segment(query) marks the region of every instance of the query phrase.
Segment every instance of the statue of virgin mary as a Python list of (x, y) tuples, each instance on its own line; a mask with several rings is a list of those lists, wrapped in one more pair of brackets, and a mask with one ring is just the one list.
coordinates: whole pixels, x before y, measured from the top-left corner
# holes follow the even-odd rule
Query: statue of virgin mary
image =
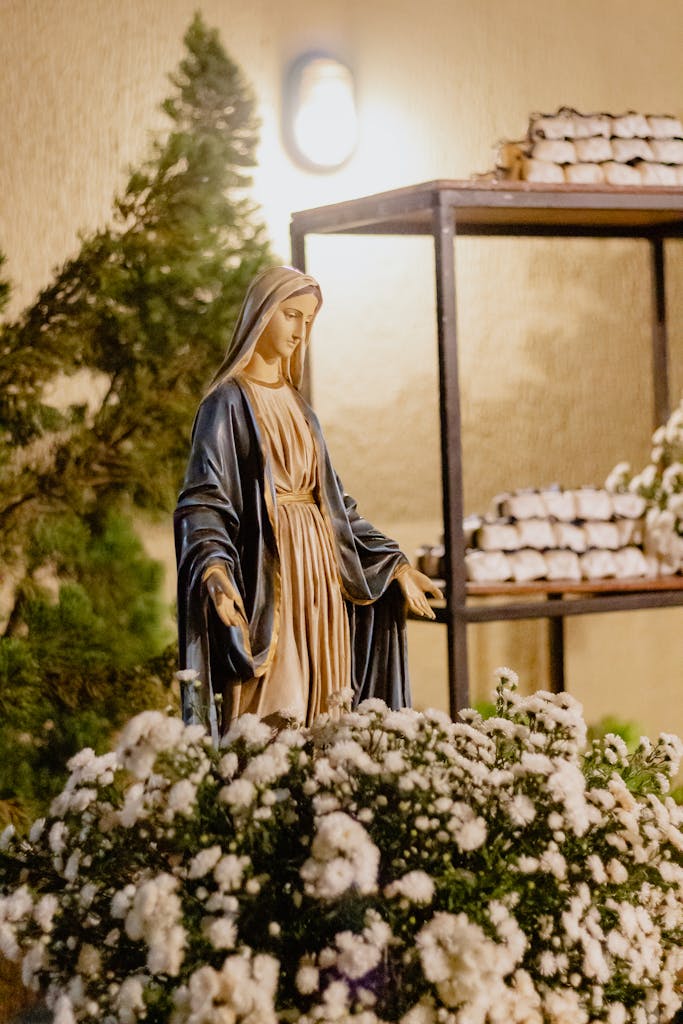
[(226, 356), (196, 414), (186, 475), (174, 517), (178, 575), (178, 620), (183, 714), (186, 721), (207, 723), (216, 742), (237, 716), (251, 712), (275, 726), (292, 719), (308, 723), (335, 704), (332, 696), (351, 686), (355, 702), (375, 695), (394, 708), (411, 705), (405, 637), (405, 609), (433, 618), (426, 594), (440, 595), (428, 578), (412, 567), (397, 545), (362, 517), (333, 469), (318, 419), (299, 391), (312, 324), (323, 300), (315, 279), (289, 267), (275, 267), (258, 274), (249, 287)]

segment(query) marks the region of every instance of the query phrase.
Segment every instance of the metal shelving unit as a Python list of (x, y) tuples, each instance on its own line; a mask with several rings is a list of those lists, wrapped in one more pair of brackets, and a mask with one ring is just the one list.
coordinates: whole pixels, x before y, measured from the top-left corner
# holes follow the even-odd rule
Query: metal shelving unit
[[(437, 608), (437, 620), (446, 624), (448, 633), (449, 690), (452, 713), (469, 703), (467, 644), (467, 624), (486, 621), (537, 618), (549, 619), (552, 684), (557, 691), (564, 688), (564, 617), (572, 615), (683, 605), (683, 577), (633, 581), (616, 580), (587, 583), (477, 586), (466, 581), (464, 558), (461, 424), (458, 368), (455, 275), (455, 245), (459, 236), (639, 238), (649, 242), (652, 298), (652, 370), (655, 426), (664, 421), (669, 414), (669, 388), (665, 264), (665, 240), (683, 237), (683, 190), (678, 188), (639, 189), (557, 185), (539, 186), (526, 183), (486, 183), (440, 180), (295, 213), (291, 221), (292, 261), (299, 269), (306, 270), (306, 236), (313, 234), (399, 235), (431, 235), (434, 241), (439, 372), (442, 484), (447, 579), (445, 607)], [(482, 600), (495, 596), (496, 602)]]

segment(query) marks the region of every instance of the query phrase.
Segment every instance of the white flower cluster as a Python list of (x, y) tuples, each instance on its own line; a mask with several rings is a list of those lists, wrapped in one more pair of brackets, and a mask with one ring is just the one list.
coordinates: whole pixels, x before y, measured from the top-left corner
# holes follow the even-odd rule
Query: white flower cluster
[(666, 1024), (680, 1005), (683, 962), (683, 813), (666, 792), (680, 765), (682, 743), (672, 735), (643, 741), (632, 755), (617, 736), (587, 746), (581, 708), (568, 694), (519, 696), (514, 672), (500, 669), (495, 716), (485, 719), (470, 709), (453, 722), (441, 712), (391, 711), (379, 700), (334, 709), (307, 729), (273, 730), (249, 715), (236, 721), (217, 752), (200, 730), (153, 712), (140, 715), (125, 728), (117, 753), (100, 758), (85, 750), (70, 762), (71, 777), (46, 820), (36, 822), (26, 840), (7, 830), (0, 840), (0, 952), (22, 962), (25, 982), (44, 988), (58, 1024), (314, 1024)]
[(605, 482), (606, 489), (616, 493), (630, 493), (639, 495), (646, 499), (648, 505), (645, 522), (645, 553), (658, 557), (662, 563), (662, 572), (679, 573), (683, 568), (683, 399), (664, 425), (659, 427), (652, 436), (652, 446), (649, 463), (638, 473), (634, 474), (629, 463), (623, 462), (616, 465)]

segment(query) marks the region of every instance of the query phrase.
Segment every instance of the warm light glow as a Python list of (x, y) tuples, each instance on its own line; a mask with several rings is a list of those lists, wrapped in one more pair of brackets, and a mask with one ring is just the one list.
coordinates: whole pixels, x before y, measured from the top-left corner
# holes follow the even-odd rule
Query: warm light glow
[(324, 56), (313, 56), (299, 60), (292, 70), (289, 86), (290, 94), (286, 114), (292, 121), (286, 126), (288, 139), (296, 157), (314, 169), (331, 170), (341, 166), (352, 155), (357, 139), (357, 121), (352, 74), (347, 67), (335, 59)]

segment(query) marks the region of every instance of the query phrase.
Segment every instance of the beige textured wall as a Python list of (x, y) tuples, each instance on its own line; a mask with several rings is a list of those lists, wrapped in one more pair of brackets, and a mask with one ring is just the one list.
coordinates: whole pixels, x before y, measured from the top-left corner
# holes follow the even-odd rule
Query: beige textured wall
[[(112, 193), (123, 182), (125, 164), (144, 154), (147, 132), (160, 122), (155, 107), (166, 92), (165, 76), (181, 56), (181, 37), (197, 5), (255, 86), (263, 123), (261, 157), (255, 188), (278, 251), (287, 260), (289, 212), (434, 178), (461, 178), (492, 167), (494, 142), (523, 134), (529, 113), (566, 103), (580, 109), (683, 113), (683, 78), (680, 59), (683, 19), (681, 0), (645, 4), (624, 0), (423, 0), (418, 8), (409, 0), (116, 0), (0, 0), (0, 109), (4, 110), (3, 157), (0, 167), (0, 238), (16, 288), (14, 310), (19, 309), (77, 244), (77, 232), (107, 221)], [(480, 511), (496, 491), (514, 486), (600, 482), (616, 460), (645, 458), (651, 425), (647, 254), (634, 242), (462, 240), (456, 254), (461, 340), (467, 510)], [(324, 239), (309, 243), (309, 268), (321, 279), (326, 299), (316, 330), (313, 367), (316, 401), (339, 472), (367, 515), (398, 537), (407, 551), (438, 537), (440, 503), (432, 247), (423, 239)], [(590, 719), (611, 712), (638, 719), (650, 733), (662, 728), (683, 732), (681, 610), (569, 620), (568, 687), (585, 701)], [(346, 58), (356, 73), (361, 129), (359, 150), (345, 170), (317, 177), (298, 170), (283, 152), (278, 125), (282, 68), (299, 51), (327, 46)], [(474, 696), (486, 696), (493, 667), (504, 662), (517, 668), (528, 686), (545, 685), (545, 623), (477, 626), (470, 630)], [(439, 627), (411, 625), (411, 660), (417, 704), (445, 704), (445, 639)], [(681, 246), (669, 248), (674, 396), (683, 388), (681, 351), (683, 307)], [(156, 552), (169, 554), (169, 533), (149, 534)]]

